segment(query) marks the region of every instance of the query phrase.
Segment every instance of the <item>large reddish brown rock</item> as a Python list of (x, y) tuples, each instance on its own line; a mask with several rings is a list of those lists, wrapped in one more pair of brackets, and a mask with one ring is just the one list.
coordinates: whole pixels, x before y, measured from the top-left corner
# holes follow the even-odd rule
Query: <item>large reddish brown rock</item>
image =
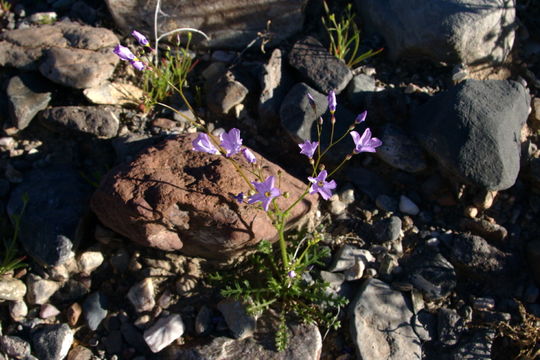
[[(276, 240), (277, 232), (264, 211), (258, 207), (245, 204), (238, 204), (232, 196), (247, 190), (247, 184), (237, 173), (233, 165), (225, 157), (193, 151), (191, 142), (196, 137), (192, 134), (174, 137), (146, 150), (131, 162), (120, 166), (108, 173), (92, 197), (91, 207), (102, 223), (117, 232), (140, 244), (169, 251), (180, 250), (185, 254), (213, 259), (226, 259), (253, 246), (263, 239)], [(255, 154), (263, 169), (264, 177), (282, 171), (279, 189), (290, 194), (289, 198), (280, 197), (277, 203), (283, 208), (291, 204), (308, 186), (276, 165)], [(314, 196), (309, 195), (291, 211), (289, 226), (297, 225), (316, 209), (318, 199)]]

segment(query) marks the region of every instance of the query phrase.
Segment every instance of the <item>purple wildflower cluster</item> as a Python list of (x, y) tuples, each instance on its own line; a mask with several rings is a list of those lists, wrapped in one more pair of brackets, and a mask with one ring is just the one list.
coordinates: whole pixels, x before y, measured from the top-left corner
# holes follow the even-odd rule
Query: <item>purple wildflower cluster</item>
[[(243, 141), (240, 135), (240, 130), (234, 128), (227, 132), (222, 133), (219, 137), (219, 148), (206, 133), (199, 133), (196, 139), (192, 142), (193, 150), (217, 155), (222, 154), (228, 157), (241, 153), (247, 161), (252, 164), (256, 162), (254, 154), (248, 149), (242, 146)], [(260, 202), (264, 210), (268, 211), (270, 205), (273, 199), (281, 195), (281, 191), (275, 186), (275, 180), (274, 176), (270, 176), (261, 182), (251, 182), (257, 192), (246, 200), (248, 204), (252, 204)], [(322, 169), (316, 177), (307, 177), (311, 185), (308, 191), (311, 195), (317, 193), (325, 200), (331, 199), (332, 191), (338, 186), (334, 180), (327, 181), (328, 173), (326, 170)], [(363, 152), (375, 152), (377, 147), (381, 146), (382, 142), (378, 138), (372, 137), (371, 130), (367, 127), (361, 136), (357, 131), (349, 131), (355, 145), (351, 155)], [(299, 145), (300, 149), (300, 153), (308, 157), (313, 164), (313, 157), (319, 146), (319, 142), (306, 140), (305, 142)], [(328, 96), (328, 104), (330, 111), (333, 117), (337, 105), (335, 93), (332, 90)], [(355, 125), (364, 122), (367, 116), (367, 110), (356, 116)], [(244, 200), (244, 193), (233, 196), (241, 204)], [(308, 98), (313, 107), (315, 107), (315, 103), (311, 95), (308, 94)]]
[[(148, 66), (143, 61), (134, 55), (130, 49), (126, 47), (119, 44), (115, 47), (113, 51), (121, 60), (130, 62), (130, 63), (136, 70), (142, 71)], [(151, 49), (149, 42), (146, 37), (134, 29), (131, 34), (138, 42), (142, 46), (147, 47)]]

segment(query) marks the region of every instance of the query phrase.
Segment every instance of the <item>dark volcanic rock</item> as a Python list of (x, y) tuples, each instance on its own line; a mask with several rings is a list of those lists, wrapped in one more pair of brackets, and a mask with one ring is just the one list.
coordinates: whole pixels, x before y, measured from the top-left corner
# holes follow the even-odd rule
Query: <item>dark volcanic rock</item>
[(528, 117), (529, 105), (529, 96), (526, 89), (520, 84), (514, 81), (490, 80), (483, 81), (475, 80), (466, 80), (456, 86), (434, 97), (418, 109), (412, 117), (413, 132), (427, 151), (437, 160), (442, 170), (449, 172), (465, 183), (476, 185), (489, 190), (500, 190), (509, 188), (515, 183), (520, 167), (520, 154), (521, 150), (520, 137), (521, 128)]
[(289, 64), (301, 73), (305, 81), (309, 83), (322, 93), (327, 94), (333, 89), (338, 95), (348, 84), (352, 77), (352, 73), (345, 63), (329, 53), (327, 49), (314, 37), (309, 36), (296, 42), (288, 56)]
[(39, 79), (39, 75), (37, 76), (30, 74), (24, 74), (10, 79), (6, 90), (6, 94), (9, 99), (9, 105), (11, 121), (14, 126), (19, 130), (26, 128), (37, 113), (47, 107), (51, 99), (51, 93), (46, 91), (46, 85)]
[[(247, 191), (247, 186), (231, 164), (222, 157), (194, 151), (191, 144), (196, 135), (172, 137), (145, 151), (130, 163), (119, 166), (107, 174), (92, 198), (92, 208), (98, 217), (106, 226), (140, 244), (170, 251), (180, 249), (185, 254), (211, 258), (227, 258), (254, 245), (263, 239), (274, 240), (278, 234), (263, 210), (244, 204), (238, 204), (232, 196)], [(306, 185), (283, 171), (280, 190), (290, 192), (290, 199), (278, 198), (280, 207), (290, 203), (305, 190)], [(289, 226), (308, 220), (306, 214), (316, 208), (317, 200), (316, 196), (309, 196), (291, 211)], [(266, 175), (276, 174), (279, 167), (256, 154), (257, 161), (268, 168)]]

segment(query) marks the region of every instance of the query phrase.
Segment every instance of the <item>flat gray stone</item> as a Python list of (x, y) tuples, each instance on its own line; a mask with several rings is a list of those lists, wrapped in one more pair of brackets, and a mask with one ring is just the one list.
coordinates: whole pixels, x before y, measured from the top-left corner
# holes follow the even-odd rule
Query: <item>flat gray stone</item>
[(420, 340), (414, 331), (411, 321), (413, 314), (403, 294), (390, 288), (390, 286), (375, 278), (369, 278), (358, 291), (357, 297), (349, 305), (350, 328), (351, 336), (356, 348), (358, 358), (364, 360), (422, 360), (422, 349)]
[(222, 313), (229, 328), (232, 332), (234, 338), (241, 339), (251, 336), (254, 332), (256, 327), (256, 319), (252, 316), (248, 314), (245, 305), (236, 300), (226, 299), (217, 304), (217, 308)]
[(50, 108), (43, 111), (40, 115), (43, 122), (47, 127), (57, 131), (71, 131), (95, 135), (100, 138), (111, 138), (117, 135), (120, 123), (114, 112), (114, 108), (105, 106), (60, 106)]

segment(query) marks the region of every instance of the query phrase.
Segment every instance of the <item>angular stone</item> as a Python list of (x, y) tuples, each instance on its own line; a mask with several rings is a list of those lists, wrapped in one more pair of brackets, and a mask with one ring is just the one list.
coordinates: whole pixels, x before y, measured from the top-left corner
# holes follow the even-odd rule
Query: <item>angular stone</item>
[(358, 359), (414, 360), (422, 360), (422, 349), (420, 340), (414, 331), (411, 322), (413, 314), (405, 297), (401, 292), (393, 290), (385, 283), (377, 279), (371, 278), (366, 281), (359, 290), (357, 296), (349, 306), (351, 336), (356, 348)]
[(73, 332), (67, 324), (58, 324), (56, 325), (45, 325), (37, 329), (32, 336), (32, 349), (36, 356), (41, 360), (61, 360), (66, 357), (73, 342), (74, 338)]
[(254, 332), (256, 327), (256, 320), (253, 316), (248, 314), (247, 311), (246, 306), (237, 300), (226, 299), (217, 304), (217, 308), (223, 315), (228, 326), (232, 333), (234, 338), (241, 339), (251, 336)]
[(49, 301), (49, 298), (60, 288), (60, 284), (54, 281), (43, 279), (40, 277), (31, 273), (27, 277), (27, 285), (28, 289), (27, 296), (27, 300), (30, 305), (42, 305)]
[(339, 249), (335, 255), (332, 263), (328, 270), (328, 271), (333, 272), (343, 271), (352, 268), (355, 264), (357, 258), (366, 264), (370, 263), (375, 261), (375, 259), (369, 250), (357, 248), (350, 245), (345, 245)]
[[(179, 249), (185, 254), (217, 259), (226, 259), (256, 244), (262, 239), (276, 240), (276, 231), (263, 210), (243, 203), (239, 205), (232, 195), (247, 191), (247, 186), (230, 163), (220, 156), (193, 151), (192, 142), (197, 135), (192, 134), (170, 138), (138, 155), (131, 163), (121, 165), (107, 174), (92, 198), (91, 207), (103, 224), (121, 234), (142, 245), (156, 247), (167, 251)], [(308, 186), (281, 169), (281, 191), (290, 193), (289, 199), (280, 198), (276, 201), (280, 207), (289, 206)], [(316, 196), (308, 196), (292, 210), (288, 226), (298, 225), (309, 218), (308, 214), (316, 208), (317, 200)], [(279, 167), (255, 153), (258, 163), (262, 164), (264, 177), (278, 172)], [(238, 156), (239, 163), (245, 161)]]
[(44, 60), (39, 67), (41, 74), (50, 80), (61, 85), (79, 89), (95, 87), (99, 86), (112, 76), (119, 59), (113, 52), (108, 49), (104, 51), (95, 51), (83, 49), (69, 48), (52, 48), (44, 51)]
[(301, 73), (305, 81), (309, 83), (322, 93), (327, 94), (333, 89), (338, 95), (348, 84), (352, 77), (352, 72), (343, 61), (330, 54), (326, 48), (314, 37), (308, 36), (295, 43), (288, 56), (288, 60), (290, 65)]
[(372, 29), (378, 32), (384, 37), (390, 57), (395, 60), (402, 58), (428, 58), (438, 62), (462, 63), (469, 64), (484, 62), (503, 62), (513, 46), (516, 26), (516, 14), (515, 5), (502, 0), (445, 0), (434, 2), (430, 0), (416, 0), (411, 3), (398, 0), (355, 0), (360, 14), (364, 18), (367, 29)]
[(107, 307), (107, 300), (105, 296), (100, 292), (97, 291), (87, 296), (83, 304), (84, 316), (88, 326), (94, 332), (99, 326), (103, 319), (107, 316), (108, 312), (106, 309)]
[[(209, 35), (210, 41), (204, 41), (200, 35), (194, 35), (192, 42), (196, 43), (200, 42), (208, 47), (242, 49), (268, 27), (266, 22), (271, 21), (269, 29), (271, 38), (275, 41), (281, 41), (301, 30), (304, 22), (304, 9), (308, 0), (202, 0), (195, 2), (184, 0), (161, 0), (161, 15), (158, 19), (159, 34), (179, 28), (189, 27), (201, 30)], [(116, 24), (124, 33), (128, 33), (135, 28), (147, 35), (153, 34), (153, 21), (155, 8), (153, 3), (144, 5), (138, 0), (126, 0), (120, 1), (106, 0), (107, 5)]]
[(440, 254), (426, 250), (416, 255), (409, 261), (409, 280), (417, 289), (421, 290), (427, 300), (432, 301), (438, 301), (448, 297), (455, 288), (457, 282), (456, 273), (452, 264)]
[(155, 305), (154, 290), (153, 282), (151, 278), (146, 278), (132, 286), (128, 292), (127, 296), (133, 306), (137, 312), (151, 311)]
[(14, 126), (19, 130), (26, 128), (37, 113), (47, 107), (51, 99), (51, 93), (45, 91), (45, 85), (39, 80), (39, 76), (31, 75), (16, 76), (10, 79), (6, 90), (6, 94), (9, 99), (9, 105), (11, 121)]
[(153, 325), (144, 332), (144, 339), (153, 353), (157, 353), (177, 339), (184, 333), (185, 326), (180, 315), (176, 314), (172, 314), (161, 318)]
[(207, 97), (207, 102), (209, 109), (218, 114), (225, 115), (229, 113), (236, 105), (241, 104), (248, 93), (248, 89), (240, 82), (236, 80), (235, 76), (231, 71), (227, 71), (211, 88), (208, 92)]
[(13, 278), (7, 277), (2, 277), (0, 280), (0, 300), (5, 301), (3, 300), (15, 301), (22, 300), (26, 293), (27, 289), (25, 284), (21, 280)]
[(30, 345), (27, 341), (15, 336), (9, 336), (5, 335), (0, 337), (0, 352), (5, 354), (16, 359), (21, 359), (25, 358), (29, 355), (31, 350)]
[(415, 135), (423, 146), (438, 162), (441, 169), (454, 175), (458, 180), (490, 190), (502, 190), (510, 187), (515, 183), (520, 167), (520, 154), (521, 150), (520, 137), (521, 129), (527, 118), (529, 109), (529, 96), (526, 89), (518, 82), (502, 80), (490, 80), (482, 81), (469, 79), (434, 97), (418, 109), (412, 117), (412, 128)]
[(258, 109), (258, 113), (262, 121), (272, 123), (270, 124), (278, 123), (280, 119), (279, 113), (281, 104), (289, 87), (286, 75), (284, 71), (283, 56), (280, 49), (274, 49), (268, 62), (264, 67), (261, 79), (261, 86), (262, 90), (259, 100)]
[(114, 108), (105, 106), (60, 106), (47, 109), (40, 114), (41, 118), (45, 125), (55, 130), (61, 131), (65, 129), (94, 135), (101, 138), (111, 138), (116, 136), (120, 124), (118, 119), (114, 113)]

